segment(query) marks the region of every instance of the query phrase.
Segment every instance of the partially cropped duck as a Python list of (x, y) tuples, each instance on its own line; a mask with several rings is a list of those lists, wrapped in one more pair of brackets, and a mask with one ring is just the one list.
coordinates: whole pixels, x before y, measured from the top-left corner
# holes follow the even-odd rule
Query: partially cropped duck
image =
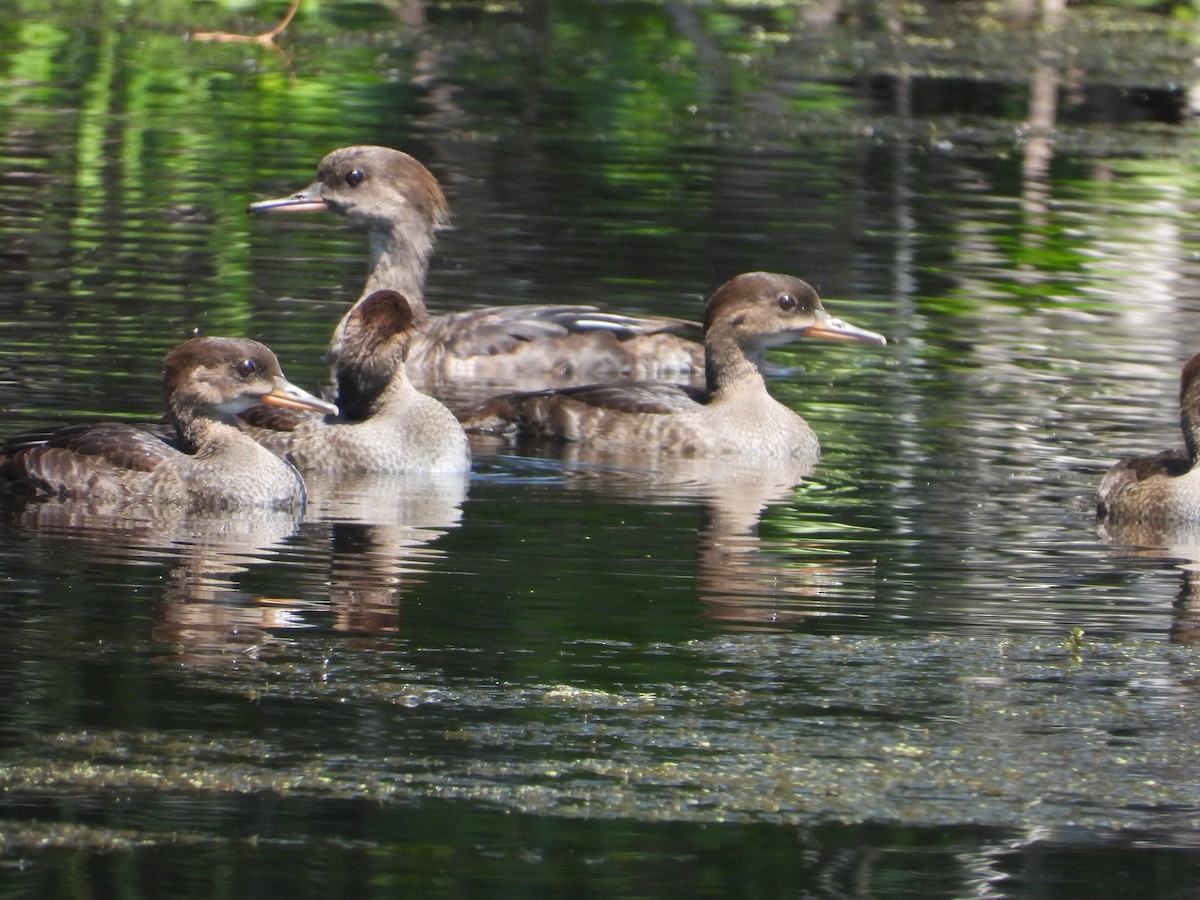
[(1180, 393), (1181, 423), (1185, 446), (1184, 450), (1167, 450), (1151, 456), (1135, 457), (1121, 460), (1110, 469), (1101, 483), (1097, 496), (1097, 512), (1100, 522), (1117, 525), (1130, 523), (1169, 524), (1200, 523), (1200, 391), (1200, 354), (1195, 354), (1182, 369)]
[(243, 415), (249, 433), (260, 443), (292, 462), (303, 472), (395, 474), (467, 472), (471, 458), (467, 437), (453, 414), (437, 400), (417, 390), (406, 376), (405, 355), (414, 333), (413, 310), (404, 297), (395, 291), (380, 289), (355, 306), (344, 322), (342, 352), (335, 362), (334, 373), (339, 386), (352, 379), (356, 396), (374, 398), (362, 408), (359, 421), (339, 421), (303, 412), (259, 408)]
[[(425, 166), (406, 153), (380, 146), (354, 146), (332, 151), (319, 164), (315, 183), (287, 197), (251, 203), (251, 212), (328, 210), (369, 231), (369, 275), (360, 301), (381, 288), (401, 292), (412, 305), (416, 330), (408, 356), (409, 375), (422, 384), (434, 385), (452, 379), (509, 380), (515, 375), (536, 376), (545, 384), (582, 376), (590, 379), (699, 377), (703, 371), (703, 347), (668, 331), (695, 328), (693, 324), (670, 318), (643, 318), (606, 313), (590, 305), (518, 305), (431, 316), (424, 304), (424, 288), (435, 232), (449, 222), (447, 204), (438, 182)], [(330, 359), (335, 365), (342, 352), (346, 319), (334, 331)], [(357, 399), (353, 395), (337, 398), (346, 412), (353, 415)]]
[(671, 384), (624, 383), (502, 395), (459, 414), (468, 431), (509, 435), (526, 439), (577, 442), (595, 451), (633, 451), (689, 457), (737, 457), (744, 460), (795, 460), (815, 462), (820, 453), (819, 440), (805, 420), (769, 395), (762, 370), (767, 348), (806, 337), (885, 344), (884, 337), (829, 316), (812, 286), (796, 277), (759, 272), (739, 275), (718, 288), (708, 302), (705, 319), (706, 389), (697, 392)]
[(187, 341), (170, 352), (164, 361), (163, 380), (169, 429), (145, 428), (123, 423), (86, 424), (15, 436), (0, 444), (0, 491), (109, 505), (132, 504), (169, 505), (187, 511), (228, 510), (250, 508), (299, 509), (305, 501), (305, 486), (296, 468), (257, 444), (237, 425), (237, 415), (258, 404), (333, 414), (336, 408), (286, 381), (274, 354), (258, 341), (204, 336)]

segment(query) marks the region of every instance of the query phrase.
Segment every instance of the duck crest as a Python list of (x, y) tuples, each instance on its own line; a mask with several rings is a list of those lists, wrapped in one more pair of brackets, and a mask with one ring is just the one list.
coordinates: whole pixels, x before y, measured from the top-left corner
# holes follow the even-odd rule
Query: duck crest
[(1188, 457), (1194, 464), (1200, 452), (1200, 352), (1190, 358), (1182, 370), (1180, 390), (1180, 420)]
[(414, 318), (411, 306), (402, 294), (391, 290), (380, 290), (373, 293), (351, 310), (345, 321), (342, 350), (335, 362), (335, 379), (344, 414), (351, 420), (366, 418), (370, 413), (372, 403), (382, 392), (406, 358), (413, 332)]
[(353, 345), (361, 350), (361, 357), (372, 357), (379, 353), (380, 348), (411, 332), (414, 322), (413, 311), (406, 298), (397, 291), (385, 289), (374, 292), (352, 310), (347, 319), (347, 334), (354, 337)]

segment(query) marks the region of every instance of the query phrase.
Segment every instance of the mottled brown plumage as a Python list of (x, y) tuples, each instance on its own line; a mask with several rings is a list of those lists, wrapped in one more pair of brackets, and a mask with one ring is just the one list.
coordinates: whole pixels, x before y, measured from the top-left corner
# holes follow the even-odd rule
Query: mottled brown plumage
[(88, 501), (99, 505), (128, 504), (167, 504), (187, 510), (215, 510), (254, 507), (293, 508), (304, 503), (304, 485), (295, 468), (254, 443), (237, 425), (236, 415), (260, 403), (298, 410), (337, 411), (335, 407), (299, 389), (285, 379), (273, 352), (254, 340), (205, 337), (189, 340), (172, 351), (164, 361), (163, 381), (169, 428), (161, 429), (113, 422), (72, 426), (16, 436), (0, 444), (0, 486), (5, 492)]
[(468, 431), (508, 435), (524, 439), (576, 442), (598, 452), (640, 450), (653, 455), (816, 461), (819, 455), (819, 440), (801, 417), (769, 396), (762, 371), (767, 348), (806, 336), (883, 344), (883, 336), (854, 327), (827, 315), (816, 292), (799, 278), (767, 273), (749, 273), (738, 276), (720, 287), (709, 300), (705, 320), (707, 387), (702, 391), (669, 384), (641, 383), (597, 385), (499, 396), (459, 414)]
[[(320, 162), (315, 183), (290, 197), (251, 203), (254, 212), (330, 210), (370, 232), (369, 277), (359, 302), (378, 289), (392, 289), (404, 295), (413, 307), (416, 328), (407, 362), (410, 376), (420, 384), (433, 385), (459, 378), (511, 381), (516, 378), (537, 377), (540, 383), (553, 384), (581, 378), (644, 378), (699, 377), (704, 365), (701, 345), (666, 332), (697, 329), (692, 323), (670, 318), (645, 318), (606, 313), (590, 305), (527, 305), (489, 308), (431, 316), (424, 306), (424, 287), (435, 231), (447, 224), (447, 203), (435, 178), (418, 161), (400, 151), (378, 146), (354, 146), (333, 151)], [(345, 318), (335, 330), (329, 355), (336, 366), (343, 351)], [(340, 406), (352, 406), (355, 399), (338, 397)]]
[(1182, 369), (1180, 393), (1180, 419), (1185, 445), (1185, 450), (1166, 450), (1153, 455), (1121, 460), (1110, 469), (1101, 483), (1097, 496), (1097, 513), (1099, 521), (1112, 524), (1135, 523), (1169, 524), (1174, 523), (1200, 523), (1200, 472), (1197, 468), (1200, 445), (1200, 354), (1195, 354)]

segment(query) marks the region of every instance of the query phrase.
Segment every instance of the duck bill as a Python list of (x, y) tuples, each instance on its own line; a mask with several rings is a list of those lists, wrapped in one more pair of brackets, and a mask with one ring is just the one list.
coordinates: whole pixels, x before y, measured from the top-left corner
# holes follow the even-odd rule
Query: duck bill
[(324, 211), (329, 210), (328, 206), (322, 197), (320, 181), (315, 183), (301, 191), (286, 197), (256, 201), (249, 204), (248, 211), (253, 213), (281, 211), (288, 212), (301, 212)]
[(818, 338), (831, 340), (859, 342), (868, 344), (883, 345), (887, 343), (885, 336), (850, 324), (820, 311), (817, 323), (804, 330), (803, 335), (809, 338)]
[(281, 377), (276, 377), (274, 389), (259, 398), (260, 404), (296, 410), (315, 412), (324, 415), (338, 415), (339, 410), (336, 405), (325, 401), (298, 387)]

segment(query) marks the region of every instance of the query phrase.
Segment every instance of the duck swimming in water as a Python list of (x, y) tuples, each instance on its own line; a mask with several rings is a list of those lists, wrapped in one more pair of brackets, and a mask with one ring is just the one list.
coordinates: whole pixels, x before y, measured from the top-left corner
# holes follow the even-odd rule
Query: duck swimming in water
[(324, 413), (336, 413), (336, 407), (291, 384), (284, 377), (274, 353), (255, 340), (199, 336), (178, 346), (164, 359), (163, 380), (169, 430), (113, 422), (69, 426), (54, 430), (18, 435), (0, 443), (0, 491), (108, 505), (147, 503), (169, 505), (191, 511), (254, 508), (299, 509), (306, 499), (303, 481), (295, 468), (253, 441), (237, 424), (237, 415), (259, 404)]
[(795, 460), (815, 462), (820, 452), (818, 437), (801, 417), (768, 394), (762, 370), (768, 348), (805, 337), (885, 344), (884, 337), (829, 316), (812, 286), (795, 277), (760, 272), (739, 275), (718, 288), (708, 302), (705, 319), (706, 387), (702, 392), (662, 383), (620, 383), (501, 395), (459, 414), (468, 431), (512, 436), (523, 439), (574, 442), (596, 451), (629, 451), (685, 457), (736, 457), (743, 460)]
[(405, 356), (414, 334), (413, 310), (404, 297), (395, 291), (380, 289), (355, 306), (345, 319), (342, 335), (342, 350), (333, 368), (338, 385), (351, 378), (357, 395), (372, 398), (359, 421), (333, 421), (311, 413), (258, 407), (242, 415), (248, 431), (260, 443), (291, 462), (303, 472), (375, 474), (458, 473), (469, 471), (471, 458), (468, 440), (454, 414), (437, 400), (419, 391), (406, 376)]
[(1106, 474), (1097, 492), (1097, 517), (1103, 523), (1119, 525), (1133, 523), (1162, 525), (1200, 523), (1200, 390), (1200, 354), (1196, 354), (1183, 366), (1180, 390), (1180, 417), (1185, 449), (1166, 450), (1151, 456), (1127, 458), (1116, 463)]
[[(421, 385), (434, 386), (452, 379), (511, 380), (514, 376), (537, 377), (545, 384), (561, 383), (563, 379), (699, 378), (703, 370), (703, 347), (668, 331), (695, 328), (694, 324), (671, 318), (643, 318), (607, 313), (589, 305), (522, 305), (431, 315), (424, 305), (425, 280), (436, 231), (448, 223), (447, 204), (439, 184), (426, 167), (406, 153), (380, 146), (354, 146), (332, 151), (319, 164), (315, 183), (288, 197), (251, 203), (251, 212), (330, 210), (369, 232), (369, 275), (359, 302), (378, 289), (391, 289), (403, 294), (411, 305), (416, 329), (407, 358), (408, 374)], [(337, 401), (346, 415), (358, 419), (371, 397), (360, 398), (352, 381), (344, 381)], [(334, 366), (343, 352), (345, 318), (334, 331), (329, 359)]]

